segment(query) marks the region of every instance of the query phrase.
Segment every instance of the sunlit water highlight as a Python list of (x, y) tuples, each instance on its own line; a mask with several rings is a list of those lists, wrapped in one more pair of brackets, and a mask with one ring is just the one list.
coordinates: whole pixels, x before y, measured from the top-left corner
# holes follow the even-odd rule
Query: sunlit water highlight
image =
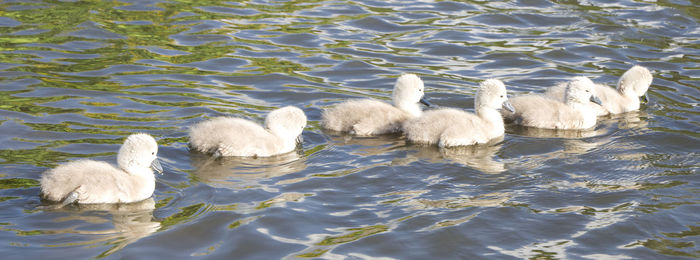
[[(506, 2), (400, 1), (193, 1), (98, 1), (94, 2), (6, 1), (0, 4), (0, 239), (3, 259), (60, 258), (180, 258), (184, 257), (277, 259), (286, 257), (432, 259), (457, 258), (651, 259), (700, 257), (698, 203), (700, 64), (700, 9), (694, 1), (557, 1), (523, 0)], [(322, 131), (319, 126), (320, 110), (346, 99), (369, 97), (388, 101), (395, 78), (402, 73), (416, 73), (425, 81), (427, 97), (438, 106), (472, 109), (477, 82), (490, 77), (504, 80), (511, 95), (536, 92), (576, 75), (586, 75), (596, 82), (613, 86), (622, 73), (635, 64), (650, 68), (655, 76), (649, 94), (652, 101), (637, 112), (600, 118), (596, 129), (589, 131), (554, 131), (508, 126), (504, 140), (485, 146), (445, 149), (408, 144), (400, 135), (360, 138)], [(84, 205), (50, 210), (39, 198), (38, 180), (42, 172), (63, 162), (84, 158), (113, 162), (122, 139), (133, 132), (146, 132), (157, 137), (166, 174), (158, 177), (154, 199), (127, 205)], [(302, 107), (309, 119), (302, 146), (294, 153), (274, 158), (214, 160), (187, 150), (187, 127), (208, 117), (231, 115), (261, 121), (270, 110), (287, 105)]]

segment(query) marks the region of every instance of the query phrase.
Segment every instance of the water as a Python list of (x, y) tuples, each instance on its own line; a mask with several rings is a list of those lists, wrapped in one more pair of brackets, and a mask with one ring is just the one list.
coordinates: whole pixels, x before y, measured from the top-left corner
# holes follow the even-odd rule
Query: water
[[(59, 258), (181, 258), (185, 257), (278, 259), (287, 257), (433, 259), (452, 258), (647, 259), (700, 257), (699, 194), (700, 98), (700, 9), (695, 1), (552, 1), (524, 0), (507, 2), (479, 1), (293, 1), (197, 2), (159, 1), (6, 1), (0, 4), (0, 246), (4, 259)], [(427, 96), (437, 105), (471, 109), (477, 82), (487, 78), (503, 79), (512, 95), (535, 92), (578, 74), (612, 86), (623, 72), (636, 63), (652, 69), (654, 76), (649, 103), (638, 112), (602, 118), (595, 130), (580, 132), (540, 131), (509, 126), (503, 141), (493, 145), (444, 150), (407, 144), (401, 136), (358, 138), (327, 133), (319, 128), (320, 110), (348, 98), (367, 97), (388, 100), (395, 78), (402, 73), (417, 73), (425, 81)], [(158, 176), (154, 199), (130, 205), (71, 206), (60, 210), (42, 210), (37, 183), (42, 172), (63, 162), (84, 158), (113, 162), (122, 139), (133, 132), (146, 132), (157, 137), (166, 174)], [(301, 106), (310, 120), (302, 146), (296, 153), (270, 159), (227, 159), (214, 162), (187, 149), (187, 127), (210, 116), (233, 115), (261, 121), (271, 109), (288, 105)]]

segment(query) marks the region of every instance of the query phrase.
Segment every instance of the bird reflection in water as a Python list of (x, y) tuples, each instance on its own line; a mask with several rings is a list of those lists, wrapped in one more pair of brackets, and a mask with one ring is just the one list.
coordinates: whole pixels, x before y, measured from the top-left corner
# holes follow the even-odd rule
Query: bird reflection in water
[(506, 165), (501, 161), (497, 159), (497, 153), (501, 150), (503, 137), (492, 139), (489, 143), (466, 146), (462, 146), (442, 148), (436, 146), (418, 145), (410, 145), (409, 149), (416, 151), (405, 158), (411, 162), (411, 158), (418, 160), (427, 160), (434, 163), (444, 162), (446, 160), (456, 163), (461, 164), (487, 174), (497, 174), (506, 170)]
[[(45, 212), (63, 213), (52, 221), (56, 222), (71, 223), (80, 223), (80, 224), (61, 230), (53, 230), (49, 233), (58, 234), (71, 234), (88, 235), (95, 239), (79, 242), (71, 242), (63, 244), (51, 245), (51, 247), (70, 247), (78, 245), (82, 245), (90, 247), (100, 244), (112, 245), (108, 249), (100, 254), (99, 257), (107, 256), (139, 240), (152, 234), (161, 228), (160, 222), (155, 221), (153, 214), (155, 207), (155, 202), (153, 198), (149, 198), (143, 201), (125, 204), (72, 204), (61, 208), (53, 207), (44, 207)], [(112, 222), (112, 227), (100, 230), (95, 230), (94, 225)]]
[(281, 176), (291, 173), (301, 171), (307, 167), (305, 160), (297, 151), (276, 156), (266, 157), (224, 157), (214, 158), (205, 154), (191, 153), (191, 162), (194, 169), (194, 174), (203, 182), (214, 187), (222, 187), (238, 189), (253, 186), (259, 185), (258, 181)]
[(539, 138), (552, 138), (561, 139), (564, 150), (563, 151), (568, 154), (583, 154), (595, 148), (604, 143), (604, 141), (595, 141), (592, 137), (600, 137), (605, 135), (608, 133), (608, 129), (602, 127), (598, 127), (594, 129), (576, 130), (570, 130), (548, 129), (514, 125), (513, 125), (507, 129), (506, 133), (516, 135)]

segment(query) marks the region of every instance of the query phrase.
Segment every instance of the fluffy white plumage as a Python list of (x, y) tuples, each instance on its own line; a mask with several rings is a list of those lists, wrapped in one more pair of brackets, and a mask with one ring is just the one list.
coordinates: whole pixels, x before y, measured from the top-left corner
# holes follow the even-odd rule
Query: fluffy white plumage
[(155, 177), (151, 168), (162, 173), (162, 168), (157, 158), (158, 146), (154, 138), (147, 134), (134, 134), (129, 136), (121, 147), (117, 156), (118, 168), (105, 162), (90, 160), (79, 160), (66, 163), (49, 170), (42, 175), (40, 182), (42, 197), (52, 201), (62, 201), (66, 204), (75, 202), (89, 204), (96, 203), (130, 203), (145, 200), (153, 194), (155, 187)]
[(417, 117), (421, 115), (421, 110), (419, 102), (428, 103), (423, 99), (424, 93), (424, 85), (421, 79), (417, 76), (413, 74), (404, 74), (397, 79), (392, 94), (393, 106), (387, 103), (370, 99), (364, 99), (350, 100), (339, 104), (334, 107), (326, 109), (322, 112), (322, 126), (326, 129), (341, 132), (348, 132), (355, 135), (366, 136), (396, 133), (401, 131), (401, 125), (405, 120)]
[(190, 128), (189, 135), (191, 148), (199, 152), (216, 154), (222, 156), (250, 156), (267, 157), (290, 152), (296, 148), (300, 136), (307, 122), (307, 118), (301, 109), (291, 106), (287, 106), (271, 111), (266, 118), (264, 127), (251, 121), (239, 118), (227, 117), (217, 117), (196, 124)]
[(507, 121), (511, 121), (521, 125), (532, 127), (551, 129), (586, 129), (595, 126), (597, 114), (590, 104), (592, 102), (600, 103), (600, 101), (595, 95), (594, 83), (585, 77), (575, 77), (566, 84), (565, 98), (566, 102), (562, 102), (542, 95), (533, 94), (514, 97), (509, 100), (514, 107), (516, 112), (505, 112), (504, 117)]
[[(600, 84), (595, 84), (595, 90), (596, 96), (601, 100), (602, 105), (592, 103), (588, 104), (596, 111), (597, 115), (618, 114), (638, 110), (642, 101), (647, 102), (646, 92), (651, 84), (653, 79), (651, 72), (647, 68), (640, 66), (633, 66), (622, 75), (619, 80), (616, 89), (611, 88)], [(566, 87), (566, 82), (547, 89), (544, 95), (557, 100), (564, 101), (564, 94)]]
[(475, 104), (475, 114), (452, 108), (439, 109), (427, 111), (417, 118), (408, 121), (403, 124), (403, 129), (408, 140), (415, 143), (432, 144), (437, 144), (441, 147), (448, 147), (469, 145), (485, 143), (504, 134), (504, 127), (503, 120), (499, 111), (501, 107), (512, 109), (508, 101), (505, 85), (500, 80), (490, 79), (482, 82), (477, 90)]

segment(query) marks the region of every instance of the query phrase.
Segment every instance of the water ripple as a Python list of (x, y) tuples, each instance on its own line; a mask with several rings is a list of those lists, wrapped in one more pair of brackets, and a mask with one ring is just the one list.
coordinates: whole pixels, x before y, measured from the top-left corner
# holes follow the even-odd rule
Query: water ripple
[[(700, 18), (697, 6), (690, 1), (553, 1), (537, 0), (465, 2), (445, 1), (302, 1), (272, 2), (258, 0), (239, 2), (202, 1), (194, 2), (130, 1), (92, 2), (0, 2), (0, 86), (0, 238), (8, 259), (50, 255), (84, 258), (123, 257), (156, 258), (198, 256), (217, 258), (393, 258), (639, 258), (698, 257), (697, 231), (699, 99)], [(554, 131), (507, 126), (505, 137), (494, 144), (456, 149), (440, 149), (407, 143), (401, 135), (361, 138), (323, 131), (319, 121), (323, 109), (349, 98), (372, 98), (390, 102), (394, 80), (402, 73), (416, 73), (425, 81), (427, 97), (440, 107), (457, 107), (472, 111), (478, 82), (490, 77), (504, 80), (511, 96), (538, 92), (578, 74), (612, 87), (631, 65), (647, 66), (655, 76), (647, 96), (652, 100), (637, 112), (600, 118), (596, 129), (585, 131)], [(43, 170), (81, 157), (112, 162), (123, 138), (136, 131), (155, 135), (166, 174), (157, 177), (156, 191), (149, 208), (72, 206), (61, 210), (44, 209), (37, 182)], [(230, 115), (261, 122), (270, 110), (289, 105), (301, 107), (309, 119), (303, 143), (295, 153), (275, 158), (228, 158), (215, 160), (187, 149), (187, 128), (209, 117)]]

